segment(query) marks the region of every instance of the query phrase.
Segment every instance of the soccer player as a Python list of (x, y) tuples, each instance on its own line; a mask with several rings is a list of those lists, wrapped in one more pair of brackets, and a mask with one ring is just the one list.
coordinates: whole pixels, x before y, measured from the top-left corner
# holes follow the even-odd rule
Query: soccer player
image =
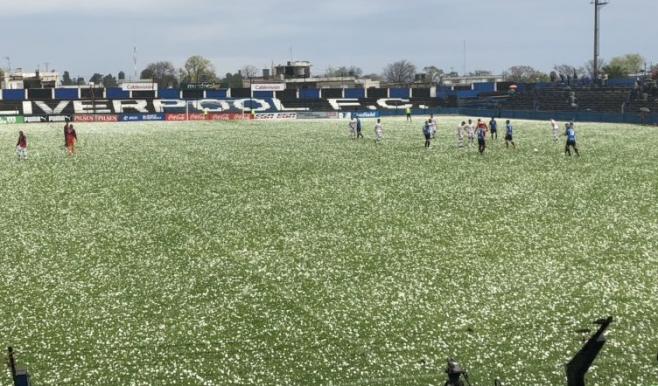
[(429, 123), (429, 121), (425, 121), (425, 123), (423, 127), (423, 132), (425, 139), (425, 149), (429, 149), (431, 145), (431, 127)]
[(506, 132), (505, 139), (506, 149), (507, 147), (508, 149), (510, 142), (515, 150), (515, 144), (513, 140), (513, 127), (511, 124), (510, 120), (506, 120)]
[(359, 117), (357, 115), (356, 120), (356, 127), (357, 139), (360, 138), (364, 138), (363, 134), (362, 133), (362, 124)]
[(381, 123), (381, 119), (377, 119), (377, 122), (375, 126), (375, 132), (376, 142), (377, 144), (381, 144), (382, 142), (384, 133), (383, 132), (383, 127)]
[(438, 123), (433, 114), (431, 114), (429, 120), (432, 131), (432, 138), (433, 140), (436, 136), (437, 132), (437, 125)]
[(407, 107), (405, 113), (406, 111), (406, 118), (407, 122), (412, 122), (412, 112), (411, 107)]
[(489, 121), (489, 126), (491, 135), (490, 138), (492, 139), (496, 139), (497, 141), (497, 122), (495, 119), (495, 117), (492, 117), (490, 123)]
[(64, 132), (65, 146), (65, 148), (67, 144), (66, 141), (67, 131), (70, 125), (70, 123), (68, 119), (67, 118), (64, 128)]
[(350, 133), (350, 137), (351, 139), (355, 139), (356, 138), (356, 134), (357, 122), (354, 115), (352, 115), (349, 125)]
[(16, 148), (17, 155), (19, 160), (27, 160), (28, 153), (27, 152), (27, 148), (28, 144), (27, 139), (23, 131), (19, 131), (19, 136)]
[(464, 146), (464, 133), (467, 128), (467, 125), (465, 121), (462, 121), (460, 125), (457, 128), (457, 144), (459, 148), (463, 148)]
[(551, 124), (553, 140), (553, 141), (556, 145), (559, 141), (558, 134), (559, 136), (559, 126), (557, 122), (553, 119), (551, 119)]
[(468, 143), (469, 147), (473, 144), (474, 144), (475, 134), (475, 127), (471, 119), (468, 119), (468, 124), (466, 128), (467, 132)]
[(565, 154), (567, 154), (571, 157), (571, 151), (570, 149), (572, 146), (577, 156), (580, 156), (579, 153), (576, 143), (576, 135), (573, 122), (572, 122), (568, 124), (567, 123), (567, 128), (565, 134), (567, 138), (567, 140), (565, 150)]
[(67, 154), (70, 156), (74, 154), (75, 152), (75, 147), (77, 140), (77, 134), (72, 124), (69, 124), (66, 133), (66, 144)]
[(476, 133), (478, 138), (478, 145), (479, 149), (478, 150), (482, 156), (486, 148), (486, 136), (488, 129), (486, 124), (479, 119), (478, 120), (478, 124), (476, 129)]

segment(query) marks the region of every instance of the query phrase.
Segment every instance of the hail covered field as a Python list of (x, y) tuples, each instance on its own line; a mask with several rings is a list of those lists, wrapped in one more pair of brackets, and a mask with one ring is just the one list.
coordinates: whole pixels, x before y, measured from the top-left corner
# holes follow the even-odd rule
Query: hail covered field
[[(371, 121), (364, 121), (366, 141), (349, 140), (346, 121), (323, 121), (76, 125), (80, 140), (77, 157), (66, 158), (61, 126), (24, 125), (30, 144), (30, 160), (18, 163), (13, 150), (19, 126), (0, 127), (0, 262), (0, 342), (15, 347), (36, 384), (191, 384), (300, 384), (413, 385), (442, 384), (445, 357), (454, 356), (469, 370), (473, 385), (491, 384), (496, 376), (510, 385), (563, 385), (565, 362), (578, 350), (590, 321), (611, 315), (616, 318), (603, 351), (589, 377), (595, 385), (647, 385), (658, 381), (658, 137), (654, 128), (607, 124), (576, 124), (582, 158), (565, 158), (562, 144), (552, 144), (548, 122), (514, 121), (517, 150), (506, 150), (502, 136), (480, 158), (475, 148), (457, 150), (455, 128), (461, 117), (440, 117), (439, 137), (430, 151), (424, 151), (420, 118), (410, 125), (399, 119), (385, 119), (385, 143), (376, 146)], [(0, 384), (10, 384), (4, 374)]]

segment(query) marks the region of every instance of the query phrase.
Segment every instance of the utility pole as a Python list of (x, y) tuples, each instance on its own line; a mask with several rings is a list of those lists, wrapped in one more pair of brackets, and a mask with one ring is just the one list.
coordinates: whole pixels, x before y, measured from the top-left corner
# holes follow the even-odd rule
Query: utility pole
[(605, 0), (593, 0), (595, 10), (594, 41), (594, 47), (593, 70), (593, 77), (594, 82), (597, 82), (599, 78), (599, 63), (600, 41), (600, 10), (609, 2)]

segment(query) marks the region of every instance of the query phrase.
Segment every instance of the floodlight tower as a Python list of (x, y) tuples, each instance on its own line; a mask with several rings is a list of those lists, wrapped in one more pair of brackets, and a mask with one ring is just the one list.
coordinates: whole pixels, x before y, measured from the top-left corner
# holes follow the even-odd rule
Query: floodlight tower
[(593, 76), (595, 83), (599, 78), (599, 62), (600, 40), (600, 11), (604, 6), (608, 4), (608, 0), (593, 0), (592, 3), (595, 9), (594, 40), (594, 47), (593, 70)]

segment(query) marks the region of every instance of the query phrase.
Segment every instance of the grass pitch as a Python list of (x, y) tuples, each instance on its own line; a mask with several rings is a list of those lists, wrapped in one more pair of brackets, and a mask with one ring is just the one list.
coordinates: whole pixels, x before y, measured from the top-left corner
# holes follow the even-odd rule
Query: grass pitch
[[(470, 372), (472, 385), (490, 385), (497, 376), (508, 385), (564, 385), (563, 365), (580, 346), (583, 334), (573, 332), (608, 314), (618, 318), (589, 378), (594, 385), (650, 385), (658, 382), (658, 137), (654, 128), (601, 124), (576, 124), (582, 158), (565, 158), (562, 143), (552, 144), (548, 122), (515, 121), (517, 150), (506, 150), (501, 136), (481, 158), (475, 149), (456, 149), (456, 117), (440, 117), (439, 138), (430, 151), (424, 151), (420, 117), (412, 124), (386, 119), (384, 145), (374, 145), (373, 121), (364, 121), (367, 140), (356, 142), (347, 138), (347, 121), (76, 125), (80, 139), (78, 156), (66, 159), (61, 126), (32, 125), (0, 127), (0, 239), (0, 310), (0, 343), (14, 346), (33, 375), (34, 385), (217, 385), (232, 384), (443, 385), (444, 358), (454, 355)], [(30, 144), (30, 160), (19, 163), (12, 152), (19, 128), (26, 131)]]

